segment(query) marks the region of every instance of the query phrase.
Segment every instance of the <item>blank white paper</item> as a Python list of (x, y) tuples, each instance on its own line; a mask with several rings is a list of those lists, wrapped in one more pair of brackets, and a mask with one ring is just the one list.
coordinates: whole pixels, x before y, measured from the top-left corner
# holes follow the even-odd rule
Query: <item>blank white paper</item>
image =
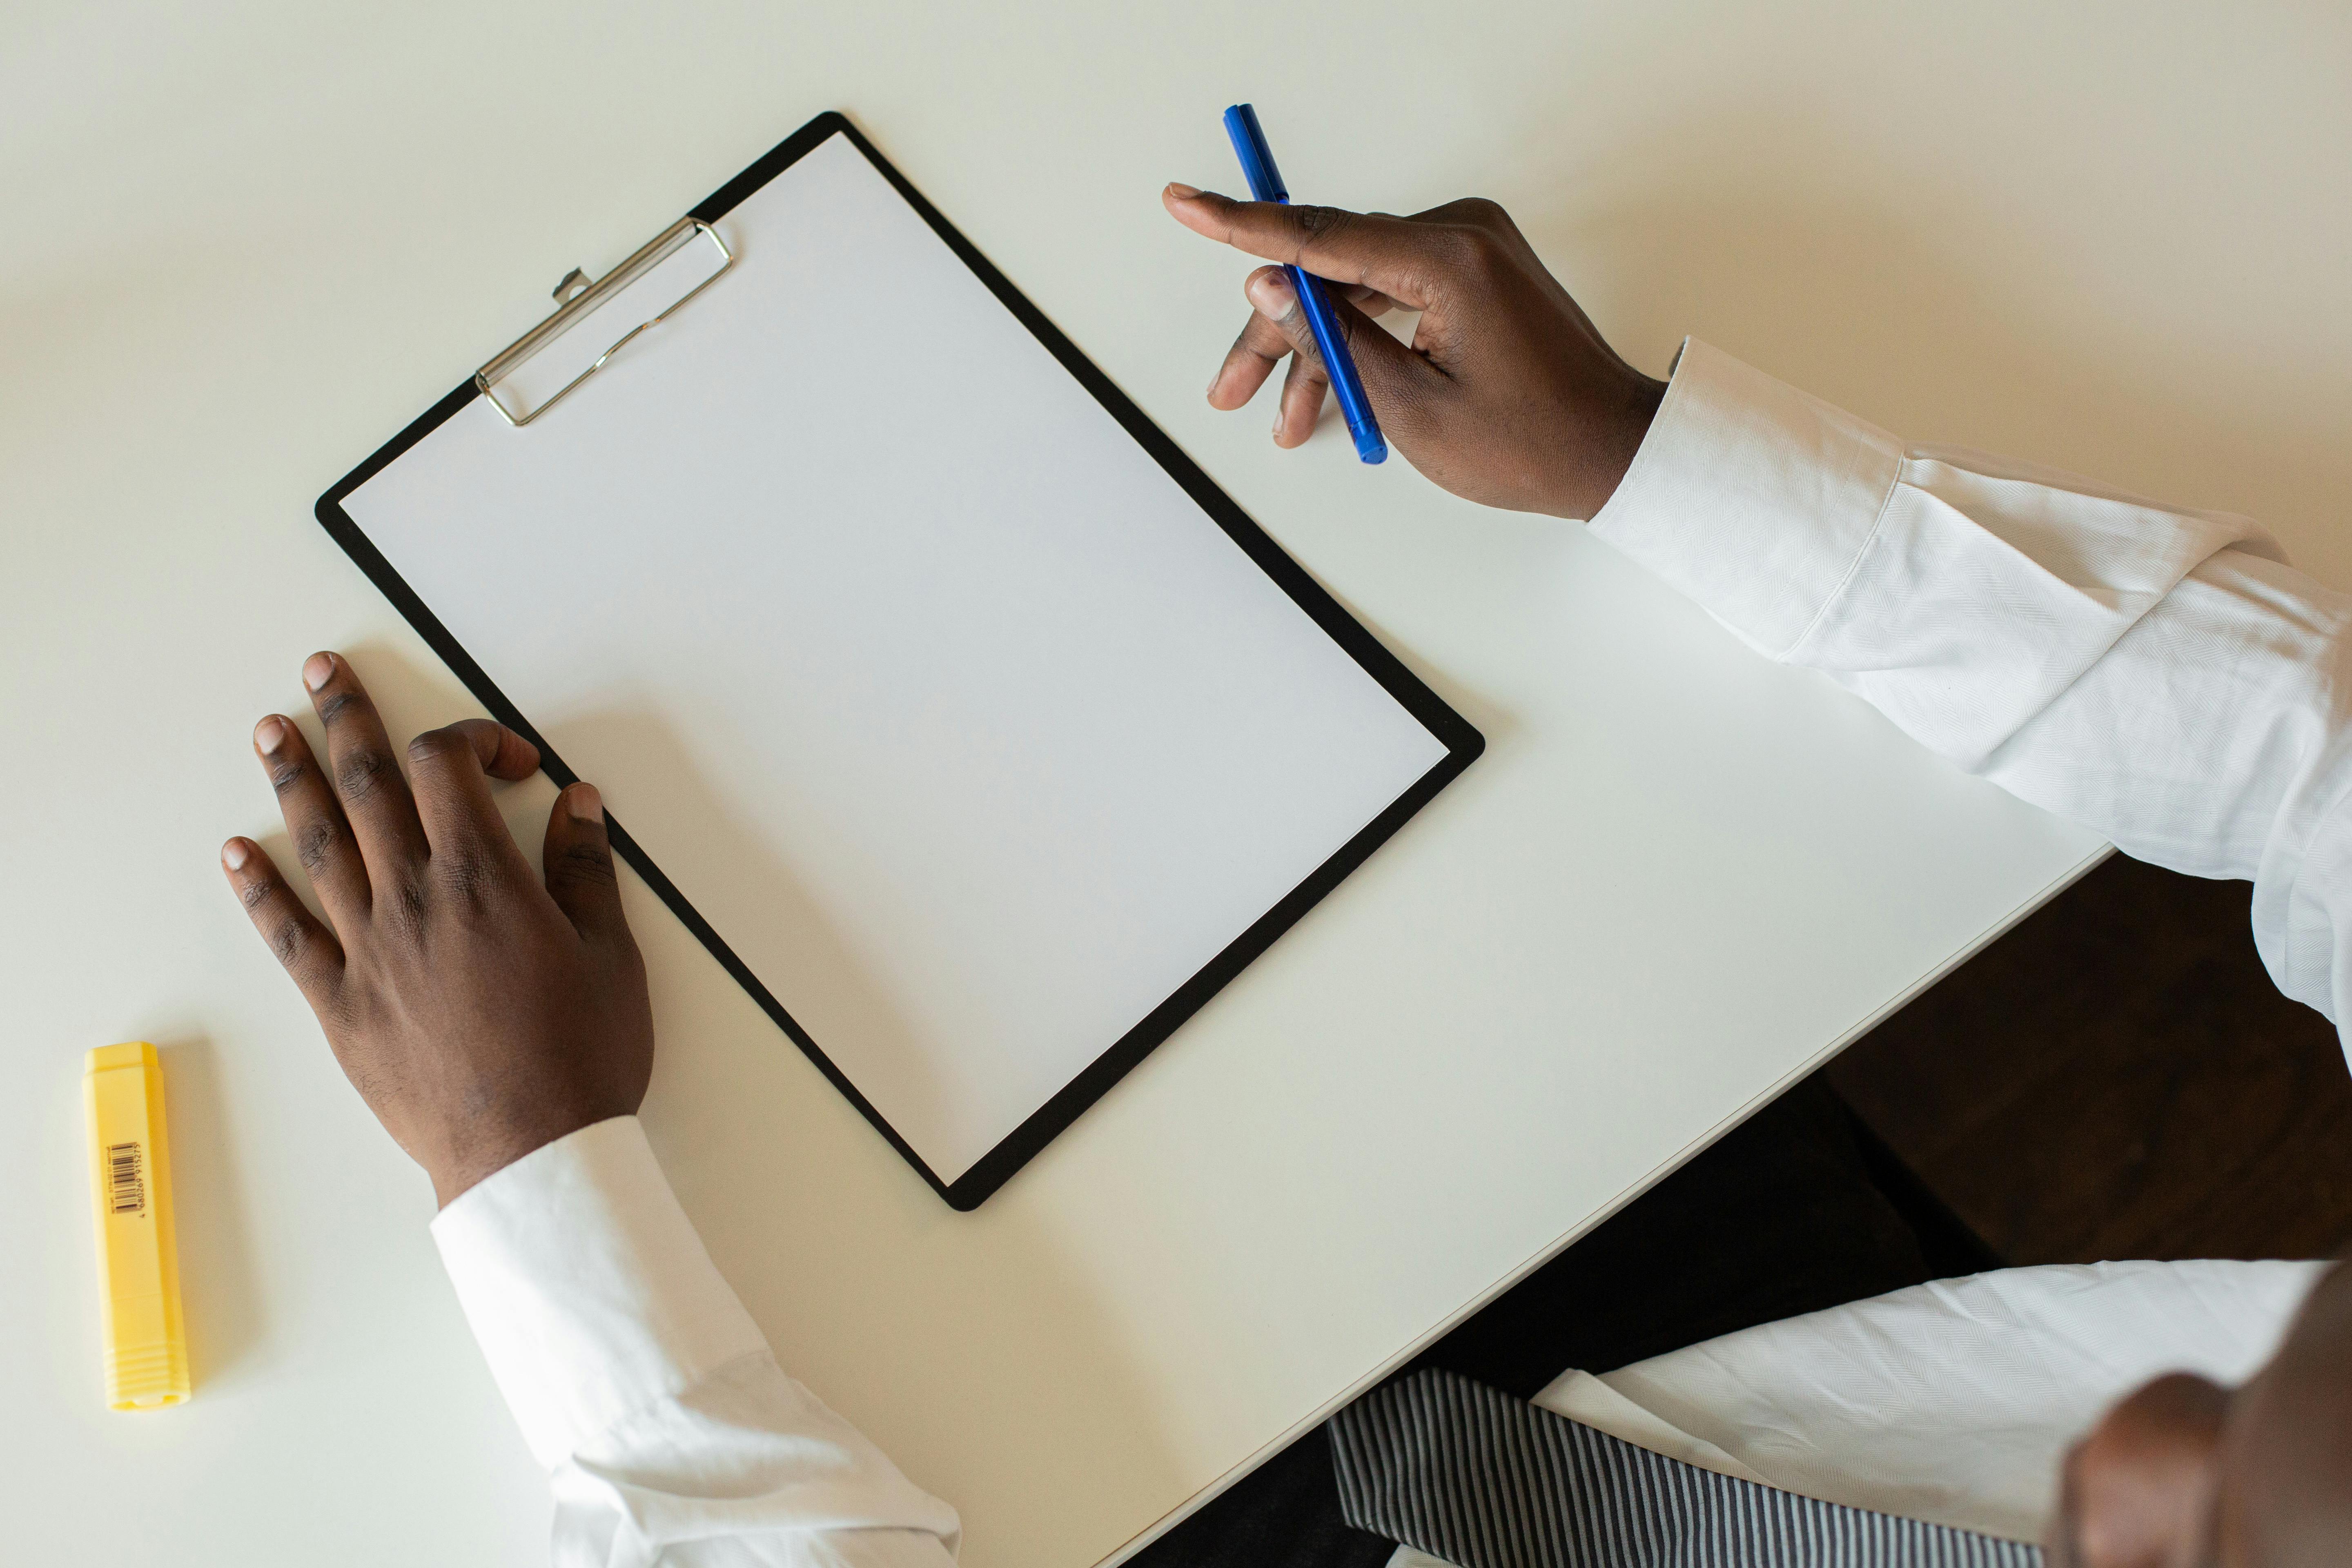
[[(477, 400), (354, 491), (344, 508), (462, 646), (584, 779), (757, 977), (942, 1181), (952, 1183), (1441, 761), (1445, 749), (1246, 557), (996, 300), (846, 139), (835, 135), (718, 223), (739, 264), (536, 423), (517, 430)], [(603, 333), (664, 284), (658, 268), (565, 340)]]

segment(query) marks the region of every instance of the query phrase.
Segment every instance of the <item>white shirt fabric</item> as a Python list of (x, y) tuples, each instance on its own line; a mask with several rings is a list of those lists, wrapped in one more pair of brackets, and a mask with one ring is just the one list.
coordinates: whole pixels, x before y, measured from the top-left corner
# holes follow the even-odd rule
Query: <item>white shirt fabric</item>
[(2130, 1262), (2012, 1269), (1917, 1286), (1865, 1301), (1759, 1326), (1601, 1375), (1568, 1372), (1536, 1397), (1536, 1404), (1684, 1461), (1820, 1499), (2023, 1541), (2039, 1541), (2057, 1502), (2058, 1467), (2067, 1446), (2119, 1397), (2162, 1373), (2189, 1370), (2227, 1384), (2242, 1381), (2272, 1357), (2294, 1313), (2326, 1264), (2309, 1262)]
[(584, 1127), (494, 1173), (449, 1203), (432, 1224), (433, 1235), (474, 1333), (530, 1448), (551, 1475), (556, 1506), (551, 1560), (563, 1568), (946, 1568), (959, 1542), (957, 1512), (909, 1482), (879, 1450), (779, 1368), (763, 1337), (716, 1268), (658, 1167), (637, 1119), (626, 1116)]
[(2274, 544), (2244, 518), (2162, 506), (2068, 476), (1952, 449), (1906, 447), (1890, 434), (1689, 340), (1649, 435), (1591, 531), (1684, 592), (1769, 658), (1822, 671), (1954, 763), (2105, 836), (2130, 856), (2199, 876), (2254, 880), (2253, 937), (2280, 988), (2341, 1024), (2352, 923), (2352, 814), (2340, 809), (2352, 778), (2350, 600), (2287, 567)]
[[(1592, 531), (1687, 594), (1760, 653), (1822, 672), (1953, 763), (2103, 834), (2137, 857), (2206, 877), (2252, 878), (2254, 936), (2284, 991), (2341, 1022), (2352, 940), (2352, 737), (2346, 651), (2352, 601), (2300, 575), (2245, 519), (2161, 506), (2071, 478), (1957, 451), (1906, 447), (1892, 436), (1694, 341), (1686, 343), (1651, 431)], [(578, 1131), (487, 1179), (442, 1211), (433, 1233), (478, 1342), (556, 1495), (555, 1562), (563, 1566), (770, 1564), (937, 1568), (955, 1552), (958, 1519), (781, 1370), (669, 1192), (634, 1118)], [(2015, 1271), (1939, 1283), (1733, 1335), (1597, 1378), (1567, 1373), (1542, 1402), (1647, 1447), (1812, 1495), (2031, 1540), (2049, 1506), (2054, 1458), (2107, 1401), (2158, 1370), (2181, 1364), (2235, 1380), (2268, 1356), (2315, 1265), (2132, 1264)]]
[[(1601, 1375), (1570, 1370), (1534, 1397), (1535, 1405), (1698, 1468), (1815, 1498), (2025, 1542), (2039, 1542), (2057, 1503), (2058, 1468), (2066, 1447), (2120, 1396), (2164, 1372), (2190, 1371), (2228, 1384), (2244, 1380), (2270, 1358), (2324, 1262), (2120, 1262), (2020, 1268), (1927, 1284), (1727, 1335)], [(1441, 1560), (1404, 1546), (1386, 1568), (1452, 1568)]]

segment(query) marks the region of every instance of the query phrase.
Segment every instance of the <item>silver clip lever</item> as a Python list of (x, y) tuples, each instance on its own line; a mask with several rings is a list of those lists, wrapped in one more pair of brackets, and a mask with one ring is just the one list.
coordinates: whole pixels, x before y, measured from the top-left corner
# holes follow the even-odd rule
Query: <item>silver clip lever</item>
[[(483, 395), (512, 427), (524, 426), (557, 405), (641, 333), (660, 323), (705, 289), (734, 264), (734, 255), (709, 224), (690, 216), (681, 220), (593, 284), (580, 268), (573, 268), (552, 291), (560, 309), (478, 371), (475, 380)], [(497, 395), (497, 384), (604, 302), (698, 237), (707, 237), (719, 252), (719, 265), (709, 276), (651, 318), (638, 322), (620, 336), (586, 368), (538, 406), (520, 414)]]

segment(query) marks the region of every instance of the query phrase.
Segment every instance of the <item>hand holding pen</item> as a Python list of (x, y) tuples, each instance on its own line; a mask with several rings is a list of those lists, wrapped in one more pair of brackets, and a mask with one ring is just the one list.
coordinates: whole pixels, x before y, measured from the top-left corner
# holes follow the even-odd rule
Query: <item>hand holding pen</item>
[[(1274, 433), (1277, 445), (1294, 448), (1310, 437), (1330, 380), (1287, 265), (1331, 283), (1333, 321), (1386, 438), (1434, 483), (1483, 505), (1589, 519), (1617, 488), (1666, 389), (1618, 357), (1496, 203), (1466, 198), (1407, 217), (1230, 198), (1172, 183), (1162, 194), (1170, 213), (1193, 231), (1276, 264), (1254, 270), (1244, 283), (1253, 313), (1208, 388), (1213, 407), (1237, 409), (1255, 395), (1282, 357), (1292, 356)], [(1421, 312), (1409, 346), (1372, 322), (1392, 307)]]

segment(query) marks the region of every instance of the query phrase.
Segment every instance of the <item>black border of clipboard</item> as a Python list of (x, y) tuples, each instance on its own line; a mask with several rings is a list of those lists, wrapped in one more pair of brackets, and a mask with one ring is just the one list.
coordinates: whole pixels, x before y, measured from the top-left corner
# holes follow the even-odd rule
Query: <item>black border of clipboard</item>
[[(1484, 751), (1485, 737), (1417, 678), (1285, 552), (964, 237), (838, 111), (827, 111), (812, 120), (691, 210), (690, 216), (713, 223), (771, 179), (835, 134), (845, 135), (999, 300), (1267, 575), (1447, 749), (1447, 755), (1311, 874), (954, 1182), (945, 1184), (880, 1115), (622, 826), (607, 819), (614, 847), (837, 1089), (954, 1209), (968, 1212), (982, 1203), (1342, 880)], [(345, 498), (481, 394), (470, 377), (325, 492), (315, 506), (319, 522), (492, 714), (538, 745), (544, 771), (561, 786), (577, 781), (573, 773), (342, 510)]]

